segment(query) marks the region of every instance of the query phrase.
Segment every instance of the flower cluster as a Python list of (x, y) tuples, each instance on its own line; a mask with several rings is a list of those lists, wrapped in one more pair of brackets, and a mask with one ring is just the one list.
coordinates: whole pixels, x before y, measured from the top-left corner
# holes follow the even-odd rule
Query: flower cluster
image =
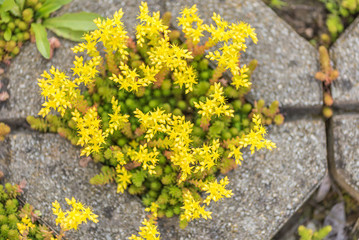
[(225, 101), (225, 97), (223, 95), (223, 88), (222, 88), (220, 83), (216, 83), (211, 87), (210, 91), (213, 91), (206, 100), (205, 102), (198, 102), (200, 103), (195, 102), (194, 105), (199, 111), (198, 113), (202, 115), (204, 118), (209, 119), (214, 115), (220, 116), (223, 115), (231, 117), (233, 117), (234, 110), (229, 108)]
[(223, 72), (228, 69), (229, 69), (233, 76), (232, 83), (238, 90), (241, 87), (249, 87), (251, 84), (248, 78), (248, 69), (245, 64), (241, 69), (239, 66), (239, 60), (241, 51), (246, 51), (246, 43), (245, 45), (246, 38), (250, 37), (255, 44), (258, 40), (256, 34), (249, 24), (242, 22), (229, 24), (227, 21), (223, 20), (219, 14), (213, 13), (212, 19), (216, 25), (212, 25), (203, 24), (203, 20), (198, 17), (196, 4), (190, 8), (186, 8), (181, 12), (182, 16), (178, 18), (179, 22), (179, 26), (182, 26), (182, 29), (188, 38), (192, 40), (195, 45), (200, 42), (202, 36), (204, 36), (203, 32), (206, 31), (210, 34), (209, 42), (204, 46), (207, 49), (220, 43), (224, 43), (218, 49), (213, 52), (209, 51), (207, 57), (211, 60), (216, 61), (218, 65), (217, 69)]
[(117, 186), (117, 192), (119, 193), (123, 193), (124, 191), (131, 182), (131, 180), (132, 174), (128, 171), (124, 168), (126, 167), (121, 167), (119, 164), (116, 169), (117, 176), (116, 181), (118, 185)]
[(22, 238), (22, 236), (26, 236), (30, 229), (35, 227), (36, 226), (32, 223), (30, 218), (27, 215), (21, 219), (21, 223), (17, 223), (17, 227), (19, 231), (20, 235), (20, 239), (25, 239), (27, 238)]
[(184, 201), (184, 206), (181, 208), (185, 210), (184, 211), (181, 215), (180, 219), (183, 220), (190, 221), (198, 218), (211, 219), (211, 212), (205, 210), (205, 207), (200, 205), (202, 201), (198, 200), (196, 201), (190, 192), (189, 190), (185, 191), (183, 195)]
[(42, 91), (40, 92), (45, 99), (45, 103), (42, 104), (43, 108), (40, 110), (39, 115), (43, 116), (43, 117), (50, 113), (51, 109), (58, 111), (62, 115), (64, 115), (67, 108), (71, 108), (74, 103), (80, 98), (80, 91), (75, 87), (78, 87), (74, 82), (70, 80), (68, 76), (64, 73), (52, 67), (49, 72), (49, 73), (45, 71), (41, 76), (44, 78), (38, 80), (38, 84)]
[(68, 205), (72, 207), (70, 211), (66, 211), (64, 212), (61, 208), (60, 204), (56, 201), (52, 203), (53, 209), (52, 208), (53, 214), (57, 216), (56, 220), (56, 224), (60, 226), (62, 231), (67, 231), (73, 229), (77, 230), (78, 226), (84, 222), (85, 222), (86, 224), (87, 220), (94, 221), (92, 222), (97, 223), (98, 222), (97, 218), (98, 216), (92, 213), (92, 211), (89, 207), (85, 207), (81, 202), (77, 202), (73, 197), (71, 200), (66, 198), (67, 199), (65, 199)]
[(244, 147), (250, 146), (251, 155), (252, 154), (257, 150), (264, 148), (271, 150), (277, 146), (271, 141), (264, 138), (266, 134), (266, 130), (261, 123), (261, 119), (259, 115), (255, 115), (254, 114), (253, 119), (254, 126), (248, 134), (245, 135), (235, 144), (228, 145), (230, 150), (229, 157), (234, 157), (236, 161), (237, 164), (241, 164), (240, 160), (243, 160), (241, 149), (246, 148)]
[(159, 240), (160, 238), (160, 234), (157, 229), (157, 227), (154, 223), (154, 221), (150, 219), (151, 220), (143, 219), (145, 220), (141, 223), (145, 226), (140, 227), (140, 232), (138, 233), (140, 236), (133, 235), (128, 239), (133, 240)]
[(103, 133), (100, 127), (101, 120), (98, 117), (97, 112), (95, 108), (90, 108), (83, 117), (81, 115), (76, 109), (73, 113), (73, 119), (76, 123), (78, 131), (78, 134), (80, 137), (78, 144), (82, 146), (87, 145), (81, 152), (82, 155), (86, 154), (88, 156), (92, 152), (98, 152), (101, 146), (105, 141)]
[[(210, 202), (231, 197), (232, 191), (225, 188), (230, 181), (226, 177), (217, 182), (215, 174), (218, 168), (233, 170), (233, 165), (241, 164), (243, 149), (250, 145), (251, 152), (264, 148), (270, 149), (275, 148), (275, 144), (265, 138), (266, 132), (258, 115), (254, 115), (252, 124), (247, 118), (251, 110), (251, 105), (244, 102), (243, 96), (237, 89), (250, 86), (250, 70), (246, 66), (240, 67), (239, 62), (240, 52), (246, 49), (245, 41), (249, 36), (255, 43), (257, 39), (253, 28), (243, 22), (230, 24), (215, 13), (212, 18), (216, 25), (204, 24), (197, 14), (197, 7), (185, 8), (178, 19), (187, 40), (180, 46), (179, 34), (170, 30), (160, 17), (159, 13), (149, 14), (147, 3), (143, 2), (140, 7), (139, 19), (140, 23), (136, 28), (137, 43), (129, 38), (121, 20), (123, 14), (122, 10), (118, 11), (113, 19), (95, 20), (99, 29), (84, 36), (84, 42), (73, 48), (74, 53), (85, 52), (92, 58), (84, 62), (82, 56), (75, 59), (73, 71), (74, 80), (54, 68), (50, 69), (50, 74), (45, 72), (39, 83), (45, 97), (45, 102), (40, 113), (43, 117), (53, 109), (60, 112), (67, 122), (68, 131), (63, 131), (62, 124), (49, 117), (50, 126), (57, 124), (58, 133), (77, 134), (77, 144), (82, 146), (82, 155), (91, 155), (95, 161), (110, 165), (93, 182), (104, 184), (115, 180), (118, 186), (117, 191), (122, 193), (127, 189), (130, 194), (141, 195), (143, 202), (151, 213), (150, 217), (144, 220), (138, 236), (133, 235), (130, 239), (160, 239), (155, 223), (157, 217), (179, 215), (183, 223), (202, 217), (206, 219), (212, 216), (205, 208)], [(79, 209), (75, 209), (76, 214), (68, 212), (63, 213), (58, 203), (54, 202), (54, 212), (58, 217), (57, 223), (61, 224), (64, 229), (76, 228), (79, 223), (87, 218), (97, 221), (93, 215), (84, 215)], [(231, 87), (224, 79), (218, 79), (226, 69), (233, 75)], [(203, 46), (199, 45), (204, 31), (210, 32), (210, 37)], [(208, 66), (208, 61), (205, 57), (218, 62), (218, 67), (212, 71)], [(101, 42), (107, 57), (103, 59), (97, 46)], [(79, 88), (81, 83), (89, 89), (81, 95)], [(75, 208), (80, 208), (74, 200), (66, 200)], [(209, 49), (217, 44), (221, 45), (217, 51), (209, 51)], [(207, 196), (204, 200), (199, 196), (200, 191), (205, 192)], [(204, 57), (203, 50), (208, 50), (208, 55)]]

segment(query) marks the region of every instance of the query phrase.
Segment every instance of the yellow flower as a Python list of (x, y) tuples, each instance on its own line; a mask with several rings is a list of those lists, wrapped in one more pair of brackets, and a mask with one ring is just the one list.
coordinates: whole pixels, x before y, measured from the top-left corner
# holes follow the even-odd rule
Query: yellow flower
[(57, 216), (56, 223), (56, 224), (60, 226), (63, 231), (67, 231), (73, 229), (77, 230), (78, 226), (84, 222), (85, 222), (86, 224), (87, 220), (94, 221), (92, 222), (96, 223), (98, 222), (97, 218), (98, 216), (92, 213), (92, 211), (89, 207), (85, 207), (81, 202), (77, 202), (73, 197), (71, 200), (66, 198), (67, 205), (71, 206), (71, 210), (63, 212), (59, 203), (56, 201), (52, 203), (53, 209), (53, 214)]
[(232, 79), (232, 83), (231, 84), (237, 89), (239, 89), (241, 87), (246, 87), (246, 88), (251, 86), (251, 82), (249, 82), (249, 78), (248, 71), (249, 73), (249, 68), (245, 67), (247, 66), (245, 64), (243, 67), (239, 69), (239, 74), (234, 75)]
[(38, 79), (38, 84), (42, 91), (41, 94), (45, 99), (45, 103), (42, 104), (43, 107), (38, 114), (44, 117), (53, 109), (59, 112), (63, 116), (65, 113), (66, 109), (71, 108), (76, 103), (80, 96), (80, 92), (77, 85), (73, 82), (62, 72), (52, 67), (49, 73), (45, 71), (42, 75), (43, 79)]
[(261, 119), (259, 115), (253, 115), (253, 119), (252, 120), (254, 124), (253, 128), (251, 129), (249, 133), (242, 136), (239, 142), (235, 145), (233, 145), (233, 144), (229, 146), (230, 151), (229, 156), (230, 157), (234, 156), (237, 164), (240, 164), (240, 160), (243, 160), (241, 151), (240, 150), (250, 145), (251, 154), (252, 154), (257, 150), (259, 150), (263, 148), (267, 148), (269, 150), (273, 150), (271, 149), (276, 148), (276, 144), (271, 141), (264, 138), (266, 134), (266, 130), (261, 123)]
[(157, 218), (158, 214), (158, 210), (159, 206), (157, 203), (153, 202), (152, 202), (150, 207), (146, 208), (145, 211), (150, 212), (151, 212), (153, 217), (156, 218)]
[(216, 165), (216, 161), (220, 158), (219, 150), (220, 146), (219, 139), (215, 139), (217, 140), (213, 140), (212, 145), (203, 144), (203, 146), (199, 148), (195, 148), (193, 149), (193, 153), (199, 164), (200, 165), (197, 165), (194, 172), (198, 172), (198, 171), (202, 172), (206, 170), (209, 170)]
[(122, 59), (126, 60), (128, 54), (126, 50), (127, 46), (127, 41), (129, 37), (127, 35), (127, 31), (125, 30), (123, 22), (121, 20), (123, 16), (123, 12), (121, 8), (120, 10), (115, 13), (112, 19), (107, 18), (106, 20), (96, 19), (94, 21), (98, 28), (98, 30), (91, 32), (92, 38), (97, 40), (97, 42), (101, 42), (106, 49), (106, 51), (113, 52), (113, 51), (117, 52), (121, 54)]
[(222, 115), (233, 117), (234, 110), (230, 109), (229, 105), (226, 104), (225, 98), (223, 94), (223, 88), (220, 83), (215, 83), (215, 84), (211, 86), (210, 91), (213, 91), (212, 92), (206, 100), (205, 102), (194, 102), (194, 106), (198, 109), (199, 109), (198, 113), (204, 117), (206, 119), (211, 119), (212, 116), (215, 115), (218, 117)]
[(157, 108), (156, 111), (151, 111), (145, 114), (141, 111), (142, 110), (137, 109), (134, 111), (135, 117), (138, 118), (139, 123), (140, 121), (141, 126), (146, 132), (145, 138), (149, 140), (150, 140), (154, 137), (157, 132), (166, 132), (167, 128), (166, 124), (169, 120), (171, 116), (171, 114), (166, 114), (164, 110)]
[(229, 182), (227, 175), (226, 177), (222, 178), (219, 183), (215, 180), (211, 182), (205, 182), (200, 184), (199, 186), (202, 191), (206, 191), (207, 194), (209, 194), (203, 202), (208, 205), (209, 205), (211, 200), (215, 201), (216, 202), (224, 197), (229, 198), (233, 195), (232, 191), (230, 190), (225, 189)]
[(77, 75), (78, 77), (74, 79), (74, 83), (78, 85), (82, 83), (86, 86), (90, 83), (92, 83), (97, 75), (98, 73), (97, 66), (99, 66), (101, 59), (100, 55), (95, 57), (90, 60), (83, 63), (83, 57), (79, 57), (75, 56), (75, 61), (73, 62), (75, 67), (71, 69), (73, 70), (73, 76)]
[(76, 126), (78, 131), (79, 139), (77, 144), (85, 147), (81, 150), (81, 155), (89, 155), (93, 152), (97, 152), (101, 149), (101, 145), (105, 142), (105, 137), (100, 126), (102, 121), (98, 117), (98, 115), (96, 107), (88, 108), (88, 110), (83, 117), (76, 109), (72, 114), (73, 115), (72, 119), (76, 122)]
[(122, 194), (126, 188), (127, 190), (127, 186), (131, 183), (131, 180), (132, 174), (123, 167), (119, 165), (117, 165), (116, 170), (117, 176), (116, 174), (117, 189), (117, 193), (121, 192)]
[(114, 134), (112, 133), (117, 130), (121, 130), (128, 121), (129, 115), (120, 115), (121, 107), (122, 106), (118, 105), (118, 99), (117, 101), (113, 95), (111, 102), (112, 106), (113, 114), (108, 114), (110, 118), (109, 124), (109, 128), (105, 130), (104, 137), (106, 137), (110, 134)]
[(128, 239), (133, 240), (159, 240), (160, 238), (160, 234), (157, 230), (157, 226), (155, 225), (153, 220), (151, 218), (150, 220), (144, 219), (145, 220), (141, 223), (145, 226), (141, 227), (140, 228), (140, 232), (138, 233), (140, 236), (133, 235)]
[(205, 35), (203, 33), (207, 26), (203, 24), (203, 20), (197, 15), (197, 9), (196, 5), (194, 5), (190, 8), (184, 8), (182, 12), (181, 11), (181, 16), (177, 18), (178, 20), (178, 25), (182, 27), (182, 31), (185, 33), (186, 37), (192, 40), (194, 44), (198, 44), (200, 42), (200, 38)]
[(164, 25), (161, 19), (160, 18), (160, 12), (154, 12), (152, 18), (149, 14), (148, 5), (147, 7), (147, 2), (141, 2), (140, 10), (140, 14), (137, 18), (140, 20), (140, 24), (136, 26), (136, 32), (137, 44), (142, 47), (146, 42), (146, 40), (149, 40), (148, 44), (154, 46), (159, 45), (159, 41), (161, 37), (161, 34), (163, 34), (164, 38), (168, 40), (168, 35), (170, 31), (169, 29), (168, 31), (168, 26)]
[(180, 219), (183, 220), (190, 221), (201, 217), (205, 219), (209, 218), (210, 220), (211, 218), (211, 212), (205, 210), (204, 206), (200, 206), (200, 201), (195, 201), (189, 190), (185, 191), (183, 195), (184, 205), (183, 207), (180, 207), (184, 210), (182, 214), (181, 212)]
[(23, 240), (27, 239), (27, 235), (28, 235), (31, 228), (32, 230), (35, 226), (31, 221), (31, 219), (26, 215), (21, 219), (21, 223), (17, 223), (17, 228), (20, 234), (20, 239)]
[(127, 153), (127, 154), (132, 160), (133, 161), (141, 163), (143, 169), (148, 171), (151, 175), (156, 173), (154, 169), (158, 161), (158, 157), (159, 153), (156, 148), (153, 148), (151, 152), (147, 147), (147, 144), (143, 144), (145, 145), (140, 145), (140, 147), (139, 151), (137, 151), (133, 149), (129, 149)]

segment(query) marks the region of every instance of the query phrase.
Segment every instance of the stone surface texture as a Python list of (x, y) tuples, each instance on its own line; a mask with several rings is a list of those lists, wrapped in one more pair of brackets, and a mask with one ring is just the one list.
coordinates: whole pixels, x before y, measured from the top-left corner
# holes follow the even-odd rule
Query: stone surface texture
[[(62, 46), (55, 51), (54, 57), (50, 60), (45, 60), (37, 50), (35, 43), (27, 43), (21, 48), (21, 52), (12, 62), (3, 77), (8, 78), (10, 83), (8, 87), (10, 94), (10, 98), (5, 105), (0, 110), (0, 121), (5, 120), (9, 121), (20, 118), (23, 119), (30, 115), (36, 116), (41, 108), (42, 100), (40, 94), (40, 89), (37, 84), (37, 80), (44, 71), (48, 71), (53, 66), (67, 73), (71, 72), (72, 63), (74, 59), (74, 55), (70, 49), (77, 44), (64, 39), (60, 39)], [(108, 17), (112, 15), (121, 8), (123, 8), (124, 14), (123, 21), (127, 27), (129, 32), (133, 33), (133, 28), (136, 22), (136, 18), (139, 11), (140, 0), (133, 1), (131, 0), (106, 0), (96, 1), (74, 0), (55, 14), (61, 15), (67, 12), (75, 12), (86, 11), (95, 12)], [(150, 11), (158, 11), (162, 9), (161, 0), (149, 0), (148, 4)], [(53, 35), (50, 32), (49, 36)]]
[(359, 48), (359, 18), (357, 18), (352, 24), (345, 32), (335, 43), (331, 49), (331, 59), (333, 60), (335, 67), (339, 72), (339, 78), (333, 83), (332, 88), (332, 94), (334, 101), (335, 105), (359, 104), (359, 52), (355, 50)]
[(245, 21), (255, 28), (258, 38), (258, 44), (256, 45), (249, 41), (248, 47), (246, 53), (242, 55), (242, 64), (248, 63), (253, 59), (258, 59), (258, 66), (252, 77), (252, 90), (249, 94), (250, 99), (254, 101), (262, 98), (267, 102), (278, 100), (282, 106), (289, 107), (318, 107), (322, 105), (322, 92), (321, 84), (313, 78), (319, 67), (317, 63), (318, 56), (316, 51), (307, 41), (302, 38), (288, 25), (282, 20), (268, 7), (260, 0), (240, 0), (236, 1), (226, 0), (210, 0), (206, 1), (194, 0), (186, 0), (182, 1), (170, 0), (166, 0), (166, 11), (173, 12), (172, 25), (177, 26), (177, 18), (184, 7), (196, 4), (199, 11), (199, 14), (206, 24), (213, 23), (211, 19), (214, 11), (219, 14), (226, 20), (230, 22)]
[(333, 122), (334, 149), (335, 166), (337, 171), (345, 180), (349, 184), (357, 191), (359, 192), (359, 161), (358, 163), (359, 153), (358, 143), (359, 135), (359, 114), (349, 114), (347, 115), (339, 115), (334, 117)]
[[(212, 205), (208, 209), (213, 212), (213, 220), (202, 220), (191, 222), (185, 230), (179, 230), (177, 218), (159, 220), (159, 228), (163, 239), (270, 239), (312, 193), (326, 174), (326, 150), (325, 127), (323, 120), (306, 117), (302, 120), (290, 121), (279, 127), (270, 127), (268, 138), (277, 143), (278, 148), (271, 152), (263, 150), (253, 155), (245, 153), (245, 161), (238, 169), (229, 173), (230, 187), (233, 191), (233, 197)], [(137, 232), (145, 213), (139, 199), (126, 194), (117, 194), (115, 184), (97, 187), (89, 184), (89, 179), (99, 172), (99, 166), (91, 162), (86, 169), (79, 166), (79, 149), (73, 146), (67, 141), (54, 134), (43, 134), (23, 129), (19, 129), (12, 133), (4, 143), (0, 143), (0, 170), (4, 172), (9, 182), (18, 183), (25, 179), (27, 183), (24, 195), (26, 201), (32, 204), (43, 213), (44, 220), (54, 226), (54, 217), (51, 210), (51, 202), (56, 200), (65, 207), (65, 198), (73, 197), (92, 207), (95, 213), (99, 215), (99, 223), (82, 226), (79, 232), (68, 235), (69, 239), (124, 239)], [(182, 7), (197, 4), (201, 16), (208, 23), (213, 12), (219, 13), (224, 19), (232, 22), (243, 21), (250, 23), (256, 30), (259, 40), (258, 45), (249, 42), (247, 51), (242, 57), (243, 64), (257, 58), (259, 65), (252, 77), (253, 86), (249, 100), (263, 99), (267, 102), (278, 100), (282, 106), (308, 109), (322, 106), (322, 85), (313, 77), (318, 68), (317, 51), (274, 14), (268, 7), (259, 0), (213, 0), (203, 1), (185, 0), (181, 1), (169, 0), (149, 0), (148, 4), (151, 11), (171, 11), (173, 15), (173, 26)], [(62, 46), (56, 51), (53, 59), (45, 61), (37, 51), (34, 43), (26, 43), (19, 56), (15, 58), (3, 77), (9, 80), (10, 99), (0, 111), (0, 121), (4, 120), (8, 121), (24, 119), (29, 115), (36, 115), (41, 107), (40, 90), (37, 85), (37, 80), (44, 70), (49, 70), (52, 65), (70, 74), (70, 70), (74, 56), (70, 48), (76, 44), (62, 39)], [(67, 12), (90, 11), (110, 16), (121, 7), (124, 12), (124, 22), (132, 35), (141, 0), (74, 0), (55, 14), (60, 15)]]
[(268, 138), (275, 142), (279, 148), (272, 151), (262, 150), (253, 155), (245, 154), (243, 165), (228, 174), (230, 182), (228, 189), (232, 189), (234, 195), (230, 198), (209, 206), (208, 210), (212, 212), (212, 220), (200, 220), (191, 222), (185, 230), (180, 229), (175, 219), (160, 221), (160, 228), (163, 239), (199, 239), (203, 240), (242, 239), (271, 239), (280, 228), (312, 193), (321, 182), (326, 172), (326, 148), (324, 123), (320, 120), (300, 120), (292, 122), (288, 122), (281, 126), (273, 127), (269, 132)]
[(119, 239), (126, 239), (132, 234), (137, 232), (142, 220), (145, 216), (144, 208), (138, 198), (131, 196), (127, 193), (121, 194), (116, 193), (116, 188), (115, 184), (110, 184), (103, 186), (94, 186), (89, 183), (90, 178), (99, 173), (99, 167), (91, 162), (87, 168), (79, 167), (79, 149), (73, 146), (66, 140), (55, 134), (31, 133), (16, 133), (9, 136), (11, 156), (9, 161), (0, 160), (0, 170), (5, 171), (7, 178), (6, 180), (13, 183), (18, 183), (24, 180), (27, 182), (23, 196), (26, 201), (42, 212), (44, 220), (55, 228), (55, 217), (52, 213), (51, 207), (51, 202), (58, 201), (61, 205), (63, 209), (67, 206), (65, 199), (73, 197), (87, 205), (92, 207), (94, 213), (99, 215), (99, 223), (95, 224), (91, 222), (82, 226), (78, 232), (71, 231), (71, 234), (65, 235), (70, 239), (86, 239), (90, 240)]

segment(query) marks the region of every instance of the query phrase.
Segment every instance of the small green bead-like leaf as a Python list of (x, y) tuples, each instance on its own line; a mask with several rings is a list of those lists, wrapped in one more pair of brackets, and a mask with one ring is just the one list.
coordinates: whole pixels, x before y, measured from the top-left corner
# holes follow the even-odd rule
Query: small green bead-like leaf
[(7, 28), (4, 34), (4, 37), (5, 41), (10, 41), (10, 40), (12, 36), (12, 31), (8, 28)]
[(4, 11), (3, 12), (0, 8), (0, 22), (7, 23), (11, 20), (10, 15), (8, 12)]

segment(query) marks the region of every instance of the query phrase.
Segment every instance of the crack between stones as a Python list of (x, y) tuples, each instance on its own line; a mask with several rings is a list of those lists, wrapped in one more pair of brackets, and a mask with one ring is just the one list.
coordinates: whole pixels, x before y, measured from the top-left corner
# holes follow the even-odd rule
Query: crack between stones
[[(334, 129), (333, 116), (356, 113), (359, 113), (359, 103), (351, 103), (349, 102), (345, 104), (336, 104), (334, 103), (331, 107), (334, 115), (325, 121), (327, 150), (327, 164), (329, 172), (329, 175), (333, 182), (337, 183), (339, 186), (347, 192), (355, 199), (359, 202), (359, 192), (349, 184), (343, 176), (337, 170), (335, 162), (334, 141)], [(336, 65), (336, 61), (335, 56), (330, 56), (332, 64), (335, 70)], [(332, 83), (328, 87), (331, 97), (332, 95)], [(323, 98), (325, 90), (323, 82)], [(340, 75), (340, 69), (338, 69), (339, 73)], [(325, 106), (324, 101), (323, 102), (323, 106)], [(348, 30), (352, 25), (347, 28)], [(335, 41), (337, 42), (339, 38)], [(334, 43), (331, 45), (334, 46)], [(331, 53), (329, 50), (329, 54)]]
[(340, 174), (338, 172), (336, 168), (334, 152), (334, 130), (333, 128), (334, 126), (332, 117), (325, 122), (326, 127), (327, 153), (327, 163), (329, 172), (331, 179), (335, 181), (339, 186), (349, 193), (352, 197), (358, 201), (359, 201), (359, 193), (351, 186), (347, 182), (344, 177)]
[(13, 131), (18, 131), (27, 130), (31, 129), (29, 125), (26, 121), (27, 120), (23, 118), (20, 118), (16, 119), (0, 119), (0, 122), (2, 122), (8, 125), (11, 129), (11, 133), (15, 132)]

